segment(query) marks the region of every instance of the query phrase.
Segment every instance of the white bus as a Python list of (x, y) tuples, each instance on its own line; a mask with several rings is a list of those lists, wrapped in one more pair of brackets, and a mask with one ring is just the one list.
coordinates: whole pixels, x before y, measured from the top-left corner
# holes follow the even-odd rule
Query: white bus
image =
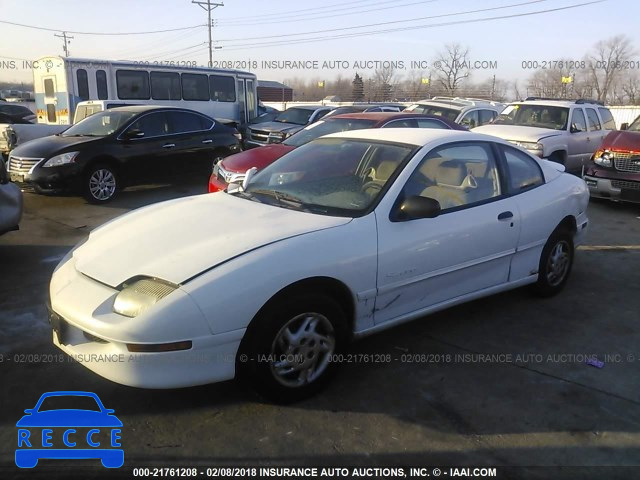
[(116, 61), (49, 56), (33, 61), (34, 86), (37, 122), (52, 125), (67, 125), (72, 123), (74, 111), (79, 102), (89, 100), (111, 100), (129, 104), (149, 104), (165, 106), (178, 106), (195, 110), (215, 118), (232, 120), (239, 123), (245, 123), (257, 116), (257, 79), (254, 74), (244, 71)]

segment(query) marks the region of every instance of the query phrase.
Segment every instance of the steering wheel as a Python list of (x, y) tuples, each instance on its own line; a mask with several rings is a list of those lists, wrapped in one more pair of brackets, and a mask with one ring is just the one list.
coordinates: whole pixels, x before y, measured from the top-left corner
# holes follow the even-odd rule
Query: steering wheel
[(365, 183), (364, 183), (362, 187), (361, 188), (361, 192), (366, 193), (367, 193), (368, 190), (373, 189), (373, 195), (377, 194), (378, 192), (382, 190), (383, 186), (383, 185), (375, 181), (369, 181)]

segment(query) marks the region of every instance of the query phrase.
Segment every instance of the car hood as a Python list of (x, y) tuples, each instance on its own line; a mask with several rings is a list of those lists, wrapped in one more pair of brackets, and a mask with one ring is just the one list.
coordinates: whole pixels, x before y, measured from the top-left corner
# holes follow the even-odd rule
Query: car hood
[(252, 130), (256, 130), (272, 132), (284, 132), (288, 131), (292, 129), (300, 129), (304, 127), (304, 125), (295, 124), (291, 123), (275, 122), (266, 122), (258, 124), (257, 126), (250, 125), (249, 128)]
[(117, 417), (96, 411), (82, 410), (50, 410), (23, 416), (17, 423), (16, 426), (21, 427), (121, 427), (123, 424)]
[(19, 157), (42, 158), (47, 158), (66, 151), (72, 151), (77, 147), (83, 146), (86, 144), (98, 141), (105, 137), (67, 137), (59, 135), (51, 135), (44, 137), (30, 140), (16, 147), (11, 153), (14, 156)]
[(77, 270), (91, 278), (115, 288), (131, 278), (141, 275), (158, 278), (177, 284), (181, 284), (205, 271), (236, 257), (266, 245), (292, 237), (349, 223), (350, 218), (324, 216), (281, 208), (240, 198), (224, 193), (199, 195), (160, 203), (133, 211), (109, 222), (91, 233), (88, 241), (74, 251), (73, 256)]
[(485, 125), (471, 129), (475, 133), (480, 133), (495, 136), (507, 140), (511, 140), (523, 142), (536, 142), (544, 138), (561, 135), (565, 131), (543, 128), (522, 126), (510, 125)]
[(602, 145), (600, 148), (618, 151), (632, 151), (636, 152), (640, 151), (640, 132), (624, 131), (611, 131), (604, 139)]
[(222, 168), (228, 171), (239, 173), (243, 173), (253, 167), (261, 169), (269, 165), (285, 154), (295, 149), (295, 147), (281, 144), (271, 144), (258, 148), (250, 149), (237, 154), (232, 155), (224, 159), (221, 163)]

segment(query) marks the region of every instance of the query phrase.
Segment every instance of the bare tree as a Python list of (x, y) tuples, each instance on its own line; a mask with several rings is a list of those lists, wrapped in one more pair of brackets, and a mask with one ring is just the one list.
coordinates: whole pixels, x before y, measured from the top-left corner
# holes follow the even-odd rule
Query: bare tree
[(383, 100), (381, 101), (387, 101), (391, 100), (393, 89), (393, 85), (396, 79), (396, 69), (390, 66), (375, 70), (374, 79), (376, 86), (377, 95), (375, 95)]
[(453, 96), (461, 85), (469, 76), (468, 59), (469, 49), (456, 43), (446, 44), (443, 52), (440, 52), (433, 64), (439, 85), (445, 90), (447, 94)]
[(640, 104), (640, 79), (636, 72), (627, 72), (621, 82), (621, 88), (625, 95), (625, 100), (629, 103), (633, 105)]
[(625, 35), (618, 35), (608, 39), (597, 42), (590, 53), (585, 58), (590, 78), (591, 83), (595, 89), (599, 101), (606, 102), (611, 89), (614, 82), (621, 72), (623, 64), (635, 53), (632, 47), (630, 38)]

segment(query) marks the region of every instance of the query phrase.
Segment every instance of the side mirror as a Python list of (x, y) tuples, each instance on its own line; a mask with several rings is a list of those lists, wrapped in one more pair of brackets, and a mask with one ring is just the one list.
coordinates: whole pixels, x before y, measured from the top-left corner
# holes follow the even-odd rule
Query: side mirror
[(626, 122), (621, 124), (620, 130), (627, 130), (629, 126), (629, 123)]
[(578, 133), (583, 131), (583, 130), (576, 126), (578, 125), (575, 124), (571, 124), (570, 131), (570, 133)]
[(123, 134), (123, 138), (127, 140), (139, 139), (144, 137), (145, 136), (144, 132), (139, 129), (130, 129)]
[(437, 217), (441, 211), (441, 207), (439, 202), (432, 198), (413, 195), (408, 197), (401, 202), (395, 213), (395, 217), (394, 221), (405, 221), (417, 219)]
[(257, 172), (258, 171), (257, 167), (251, 167), (246, 173), (242, 183), (242, 187), (243, 191), (246, 190), (246, 189), (250, 182), (252, 178)]

